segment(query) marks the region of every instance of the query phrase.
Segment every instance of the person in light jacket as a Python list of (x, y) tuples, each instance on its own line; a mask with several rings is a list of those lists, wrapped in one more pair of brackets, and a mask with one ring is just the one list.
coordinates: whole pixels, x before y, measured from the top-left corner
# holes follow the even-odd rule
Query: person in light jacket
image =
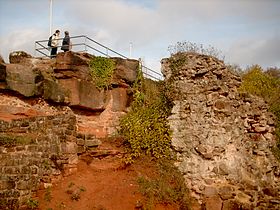
[(65, 52), (69, 51), (70, 49), (71, 51), (71, 44), (70, 40), (69, 33), (68, 31), (63, 32), (65, 33), (65, 37), (63, 39), (61, 50), (63, 50)]
[(54, 34), (52, 35), (51, 48), (51, 58), (52, 58), (56, 57), (58, 44), (59, 40), (58, 41), (60, 32), (59, 30), (56, 30)]

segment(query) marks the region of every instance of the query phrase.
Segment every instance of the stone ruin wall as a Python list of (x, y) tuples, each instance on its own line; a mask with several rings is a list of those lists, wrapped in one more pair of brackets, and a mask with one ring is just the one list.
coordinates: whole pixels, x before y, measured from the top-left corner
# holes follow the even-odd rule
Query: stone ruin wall
[[(65, 53), (59, 53), (56, 59), (36, 59), (23, 52), (18, 52), (10, 54), (10, 65), (0, 61), (0, 187), (0, 209), (17, 209), (23, 207), (25, 202), (40, 188), (46, 188), (62, 178), (76, 171), (79, 155), (94, 150), (102, 143), (102, 139), (114, 133), (119, 119), (125, 112), (128, 105), (129, 97), (128, 89), (135, 79), (138, 61), (115, 58), (116, 68), (113, 80), (114, 89), (107, 91), (98, 91), (89, 76), (88, 60), (93, 56), (71, 52)], [(34, 106), (21, 101), (16, 95), (26, 99), (30, 97), (40, 102)], [(17, 94), (12, 97), (4, 94), (8, 91)], [(47, 105), (44, 99), (52, 102), (55, 106)], [(86, 110), (86, 114), (81, 113)]]
[(186, 182), (191, 194), (204, 209), (222, 210), (237, 209), (280, 209), (280, 166), (270, 150), (276, 141), (274, 134), (274, 119), (272, 114), (267, 111), (268, 107), (262, 100), (245, 93), (239, 93), (238, 88), (241, 83), (240, 77), (235, 75), (228, 70), (222, 61), (212, 57), (193, 53), (178, 54), (168, 59), (162, 59), (162, 71), (168, 84), (171, 88), (174, 105), (169, 121), (173, 133), (172, 144), (177, 154), (178, 161), (177, 166), (184, 175)]
[[(62, 175), (66, 175), (76, 170), (78, 158), (77, 154), (76, 135), (76, 119), (74, 115), (70, 113), (18, 119), (10, 121), (0, 120), (0, 136), (1, 140), (0, 151), (0, 168), (1, 172), (0, 187), (0, 209), (17, 209), (25, 201), (32, 196), (32, 192), (36, 190), (42, 185), (42, 187), (50, 186), (51, 182), (59, 179)], [(8, 143), (7, 138), (15, 138), (15, 141)]]

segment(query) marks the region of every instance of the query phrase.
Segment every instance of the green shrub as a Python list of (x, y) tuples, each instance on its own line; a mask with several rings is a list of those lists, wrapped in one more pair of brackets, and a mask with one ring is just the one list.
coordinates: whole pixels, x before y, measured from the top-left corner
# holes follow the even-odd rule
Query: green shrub
[(77, 201), (81, 199), (81, 193), (86, 191), (86, 188), (84, 186), (80, 186), (80, 187), (75, 185), (75, 183), (71, 182), (70, 182), (68, 186), (68, 188), (65, 192), (70, 196), (71, 200), (76, 201)]
[(48, 202), (50, 202), (52, 199), (53, 198), (52, 195), (51, 187), (48, 187), (46, 190), (45, 194), (44, 195), (44, 200)]
[(89, 65), (90, 69), (90, 73), (92, 77), (96, 84), (96, 87), (100, 89), (107, 89), (110, 87), (112, 78), (114, 71), (115, 67), (115, 63), (112, 59), (98, 56), (99, 57), (93, 57), (90, 62)]
[(144, 79), (140, 71), (133, 88), (134, 94), (134, 100), (131, 106), (131, 111), (121, 119), (119, 132), (124, 138), (128, 150), (128, 154), (125, 159), (125, 163), (132, 163), (134, 159), (138, 157), (142, 154), (150, 155), (156, 158), (163, 158), (171, 156), (170, 148), (171, 144), (171, 132), (168, 124), (167, 118), (170, 114), (171, 106), (161, 90), (163, 83), (154, 81), (148, 79)]
[(142, 176), (138, 178), (139, 191), (143, 194), (146, 199), (146, 209), (153, 209), (156, 203), (173, 204), (177, 204), (182, 209), (189, 209), (188, 191), (184, 183), (184, 179), (182, 175), (174, 165), (171, 161), (161, 161), (157, 163), (158, 172), (159, 172), (158, 176), (151, 178), (144, 177)]
[(31, 210), (33, 210), (38, 209), (39, 205), (39, 201), (31, 198), (27, 200), (26, 205), (27, 203), (27, 208)]

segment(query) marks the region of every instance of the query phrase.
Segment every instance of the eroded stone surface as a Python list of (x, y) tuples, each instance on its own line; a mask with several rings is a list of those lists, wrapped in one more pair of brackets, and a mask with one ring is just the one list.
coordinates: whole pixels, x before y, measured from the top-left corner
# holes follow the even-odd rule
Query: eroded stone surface
[(246, 94), (241, 94), (237, 90), (241, 83), (241, 79), (226, 68), (223, 62), (212, 57), (193, 53), (179, 54), (170, 58), (162, 60), (162, 71), (166, 78), (167, 83), (171, 88), (170, 98), (175, 102), (169, 121), (173, 133), (172, 144), (177, 153), (178, 160), (177, 166), (184, 175), (187, 184), (191, 191), (191, 195), (208, 209), (226, 209), (278, 209), (279, 205), (271, 200), (279, 201), (280, 195), (279, 164), (271, 152), (271, 148), (275, 143), (273, 116), (268, 111), (267, 105), (259, 98)]

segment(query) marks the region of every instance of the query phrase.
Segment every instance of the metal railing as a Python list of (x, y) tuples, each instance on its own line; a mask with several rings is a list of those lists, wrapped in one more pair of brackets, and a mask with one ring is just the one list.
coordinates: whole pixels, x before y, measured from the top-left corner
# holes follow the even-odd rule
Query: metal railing
[[(72, 45), (72, 47), (71, 51), (78, 52), (86, 52), (93, 55), (97, 55), (109, 57), (120, 57), (125, 59), (129, 59), (129, 58), (115, 51), (88, 37), (84, 35), (79, 35), (81, 36), (74, 36), (70, 37)], [(41, 54), (38, 57), (50, 57), (50, 51), (51, 47), (47, 46), (48, 40), (42, 40), (38, 41), (35, 41), (35, 58), (36, 56), (37, 53)], [(143, 65), (141, 60), (138, 61), (142, 64), (141, 65), (143, 74), (145, 78), (148, 78), (154, 80), (163, 80), (163, 78), (162, 74), (147, 67)], [(60, 44), (63, 39), (63, 38), (59, 38)], [(61, 45), (58, 46), (58, 52), (61, 47)]]

